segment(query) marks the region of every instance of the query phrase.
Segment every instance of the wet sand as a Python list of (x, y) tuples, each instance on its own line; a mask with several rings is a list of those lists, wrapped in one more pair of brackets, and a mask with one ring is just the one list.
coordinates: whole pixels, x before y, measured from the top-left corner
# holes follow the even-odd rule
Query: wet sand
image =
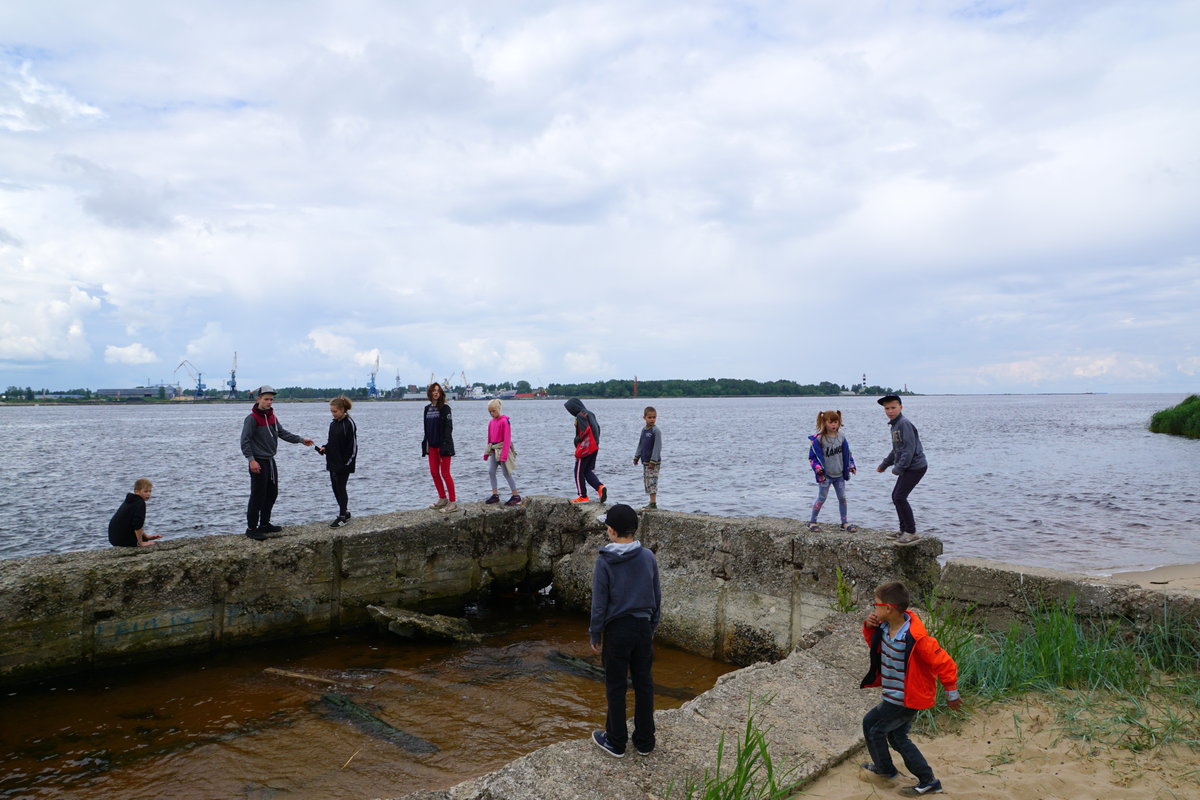
[(1145, 571), (1118, 572), (1112, 575), (1111, 579), (1135, 583), (1149, 589), (1165, 589), (1200, 594), (1200, 564), (1184, 564), (1167, 566)]
[[(1200, 797), (1195, 753), (1184, 747), (1161, 747), (1139, 753), (1094, 742), (1063, 738), (1057, 715), (1041, 698), (1027, 697), (977, 710), (958, 729), (933, 738), (912, 736), (944, 785), (944, 796), (969, 800), (1179, 800)], [(897, 789), (913, 785), (917, 781), (906, 774), (892, 781), (863, 782), (861, 763), (868, 760), (865, 749), (802, 790), (795, 798), (820, 798), (824, 800), (879, 800), (900, 796)]]

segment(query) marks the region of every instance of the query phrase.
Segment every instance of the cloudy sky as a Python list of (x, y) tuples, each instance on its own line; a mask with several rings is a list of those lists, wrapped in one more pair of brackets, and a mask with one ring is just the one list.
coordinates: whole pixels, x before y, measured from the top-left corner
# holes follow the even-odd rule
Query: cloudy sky
[(363, 386), (377, 356), (383, 388), (464, 372), (472, 381), (738, 377), (891, 384), (925, 392), (1195, 391), (1200, 383), (1200, 7), (1193, 1), (927, 2), (542, 2), (41, 2), (0, 3), (0, 385), (97, 388), (171, 380), (185, 358), (219, 386), (238, 352), (240, 385)]

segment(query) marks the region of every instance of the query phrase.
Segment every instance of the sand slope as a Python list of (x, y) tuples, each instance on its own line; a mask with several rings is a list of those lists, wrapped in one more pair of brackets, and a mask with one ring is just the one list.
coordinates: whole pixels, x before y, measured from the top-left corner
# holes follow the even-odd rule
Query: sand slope
[[(1185, 747), (1159, 748), (1142, 753), (1063, 738), (1054, 712), (1043, 699), (1028, 697), (976, 710), (962, 725), (961, 729), (932, 738), (913, 736), (946, 789), (941, 796), (977, 800), (1195, 800), (1200, 797), (1200, 754)], [(862, 781), (860, 763), (866, 760), (865, 749), (860, 756), (848, 760), (805, 788), (796, 798), (821, 798), (825, 800), (877, 800), (899, 796), (896, 789), (916, 782), (906, 774), (890, 784), (873, 785)]]

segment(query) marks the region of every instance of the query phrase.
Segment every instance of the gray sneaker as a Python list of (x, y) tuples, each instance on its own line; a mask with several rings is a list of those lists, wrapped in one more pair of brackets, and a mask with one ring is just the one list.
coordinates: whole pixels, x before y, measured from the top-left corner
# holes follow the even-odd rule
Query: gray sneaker
[(429, 506), (429, 508), (434, 509), (440, 509), (444, 507), (448, 504), (448, 500), (445, 498), (439, 498), (436, 502)]
[(456, 502), (451, 501), (443, 505), (445, 506), (441, 509), (443, 513), (448, 513), (453, 512), (459, 510)]
[(895, 543), (899, 545), (908, 545), (913, 544), (919, 541), (921, 537), (914, 533), (905, 533), (895, 539)]

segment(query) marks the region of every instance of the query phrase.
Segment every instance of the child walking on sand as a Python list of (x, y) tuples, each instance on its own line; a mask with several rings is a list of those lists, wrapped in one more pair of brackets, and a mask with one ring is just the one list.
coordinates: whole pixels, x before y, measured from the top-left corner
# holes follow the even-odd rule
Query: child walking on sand
[(808, 437), (811, 443), (808, 456), (818, 487), (818, 496), (812, 507), (809, 530), (815, 532), (821, 531), (816, 520), (826, 500), (830, 486), (834, 488), (838, 502), (842, 531), (857, 532), (857, 527), (848, 523), (845, 483), (852, 474), (856, 474), (856, 468), (847, 439), (841, 431), (842, 417), (840, 410), (819, 411), (816, 422), (816, 434)]
[(941, 682), (947, 693), (947, 705), (957, 711), (962, 704), (957, 688), (957, 669), (954, 660), (927, 631), (915, 613), (908, 610), (910, 599), (908, 591), (901, 582), (881, 584), (875, 591), (874, 610), (864, 621), (863, 634), (870, 648), (870, 669), (860, 684), (862, 688), (882, 686), (882, 701), (863, 717), (863, 731), (871, 761), (861, 765), (869, 782), (890, 785), (899, 774), (893, 763), (889, 746), (900, 754), (907, 769), (919, 781), (915, 786), (899, 789), (902, 796), (917, 796), (942, 792), (942, 786), (920, 751), (908, 736), (913, 720), (919, 711), (934, 706), (936, 698), (936, 680)]
[(655, 407), (646, 407), (643, 416), (645, 426), (641, 432), (637, 449), (632, 464), (637, 465), (641, 460), (643, 467), (644, 488), (649, 497), (649, 503), (641, 510), (645, 511), (657, 509), (656, 498), (657, 494), (662, 438), (661, 430), (656, 426), (657, 413)]
[(511, 427), (509, 418), (501, 413), (503, 402), (499, 399), (492, 399), (486, 407), (492, 419), (488, 425), (488, 445), (482, 459), (489, 462), (489, 477), (492, 493), (485, 502), (489, 504), (500, 503), (497, 475), (498, 467), (502, 469), (512, 494), (505, 506), (521, 506), (522, 499), (517, 490), (514, 478), (516, 451), (511, 442)]
[(317, 448), (318, 453), (325, 456), (333, 492), (339, 507), (339, 513), (336, 519), (330, 524), (330, 528), (338, 528), (348, 523), (351, 517), (348, 507), (347, 483), (349, 475), (354, 472), (356, 467), (357, 447), (356, 425), (348, 413), (353, 402), (345, 395), (334, 398), (330, 403), (331, 420), (326, 445)]

